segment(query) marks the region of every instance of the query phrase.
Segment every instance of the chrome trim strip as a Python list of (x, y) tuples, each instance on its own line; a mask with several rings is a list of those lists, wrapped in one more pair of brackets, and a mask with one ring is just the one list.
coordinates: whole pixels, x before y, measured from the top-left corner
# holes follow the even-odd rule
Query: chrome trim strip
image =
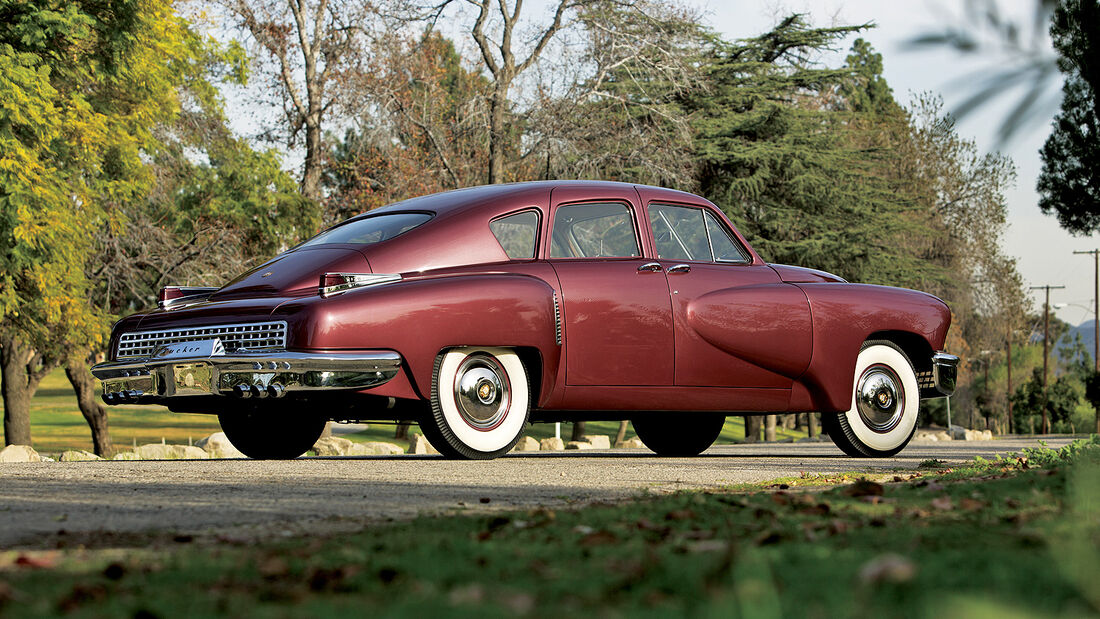
[(397, 274), (352, 273), (337, 272), (327, 272), (322, 277), (322, 282), (329, 276), (339, 276), (344, 278), (344, 283), (327, 286), (319, 285), (319, 293), (321, 297), (329, 297), (341, 294), (349, 290), (365, 287), (385, 284), (402, 280), (402, 276)]
[(149, 356), (159, 347), (166, 344), (220, 338), (230, 353), (240, 348), (285, 349), (288, 328), (287, 321), (269, 321), (271, 322), (236, 323), (170, 328), (122, 333), (113, 356), (119, 360), (139, 360)]
[(948, 397), (953, 394), (956, 388), (957, 376), (957, 368), (960, 362), (959, 357), (941, 352), (936, 352), (932, 358), (932, 371), (935, 388), (943, 397)]
[(183, 296), (172, 299), (162, 301), (158, 299), (158, 306), (162, 309), (168, 309), (182, 305), (198, 303), (207, 299), (220, 288), (216, 287), (189, 287), (179, 286), (178, 288), (183, 294)]
[(396, 376), (402, 364), (400, 355), (392, 350), (349, 353), (267, 352), (241, 353), (217, 356), (106, 362), (93, 366), (92, 374), (103, 382), (104, 400), (111, 404), (136, 401), (143, 397), (155, 399), (191, 395), (235, 395), (239, 397), (280, 397), (285, 392), (329, 390), (359, 390), (384, 384)]

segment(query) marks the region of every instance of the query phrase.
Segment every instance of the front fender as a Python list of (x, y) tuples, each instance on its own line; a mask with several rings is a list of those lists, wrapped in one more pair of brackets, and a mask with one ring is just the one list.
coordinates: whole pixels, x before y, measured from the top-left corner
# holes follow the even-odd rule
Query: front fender
[(560, 364), (560, 347), (556, 341), (556, 319), (553, 288), (542, 279), (522, 274), (496, 273), (422, 278), (353, 290), (331, 298), (312, 297), (290, 301), (279, 306), (274, 314), (286, 315), (291, 323), (290, 346), (310, 350), (345, 350), (388, 349), (398, 351), (404, 360), (415, 392), (423, 399), (429, 398), (434, 361), (440, 350), (455, 346), (504, 346), (537, 349), (542, 359), (542, 375), (529, 377), (542, 383), (541, 398), (548, 397)]
[[(810, 364), (798, 381), (805, 389), (796, 388), (792, 398), (792, 406), (798, 410), (815, 410), (825, 412), (845, 411), (851, 407), (852, 387), (856, 361), (861, 345), (873, 335), (885, 331), (912, 334), (923, 339), (933, 352), (943, 349), (951, 319), (950, 310), (944, 302), (932, 295), (912, 290), (863, 284), (831, 283), (801, 283), (796, 285), (804, 291), (809, 302), (813, 325), (813, 344)], [(920, 364), (921, 360), (913, 359), (914, 364)]]

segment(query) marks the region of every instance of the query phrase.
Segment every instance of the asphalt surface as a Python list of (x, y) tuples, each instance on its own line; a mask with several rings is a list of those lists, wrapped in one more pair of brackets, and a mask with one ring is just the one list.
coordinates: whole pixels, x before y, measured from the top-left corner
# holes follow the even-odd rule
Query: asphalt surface
[[(438, 456), (410, 456), (343, 458), (305, 458), (292, 461), (239, 460), (52, 462), (0, 465), (0, 549), (141, 544), (158, 536), (168, 539), (210, 538), (234, 541), (314, 533), (340, 534), (384, 521), (434, 514), (465, 513), (544, 506), (555, 507), (617, 500), (690, 488), (712, 488), (800, 475), (916, 468), (925, 459), (959, 462), (978, 456), (989, 458), (1039, 444), (1035, 439), (1009, 439), (992, 441), (911, 444), (896, 458), (875, 460), (845, 458), (831, 443), (768, 444), (714, 447), (698, 458), (658, 458), (646, 449), (520, 453), (485, 462), (447, 461)], [(1052, 448), (1068, 443), (1069, 439), (1047, 439)]]

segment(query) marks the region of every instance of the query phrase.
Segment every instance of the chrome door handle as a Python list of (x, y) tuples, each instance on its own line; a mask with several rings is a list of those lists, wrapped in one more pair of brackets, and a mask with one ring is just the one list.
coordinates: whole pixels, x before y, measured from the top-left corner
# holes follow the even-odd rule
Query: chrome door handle
[(660, 272), (662, 268), (661, 264), (656, 262), (652, 262), (641, 265), (637, 269), (637, 271), (642, 272)]
[(686, 273), (690, 271), (691, 267), (687, 264), (678, 264), (668, 268), (666, 272), (671, 273), (681, 272)]

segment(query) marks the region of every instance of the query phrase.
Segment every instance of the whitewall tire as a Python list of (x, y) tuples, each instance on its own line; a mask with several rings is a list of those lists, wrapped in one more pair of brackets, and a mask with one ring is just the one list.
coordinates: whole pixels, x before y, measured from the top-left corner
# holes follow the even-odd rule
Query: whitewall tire
[(436, 360), (431, 393), (432, 415), (427, 421), (433, 425), (433, 434), (444, 441), (449, 449), (439, 449), (445, 455), (470, 459), (489, 459), (507, 453), (518, 441), (526, 425), (531, 405), (531, 395), (527, 371), (518, 355), (512, 349), (491, 347), (465, 347), (446, 350)]
[(849, 410), (838, 415), (830, 428), (830, 436), (840, 449), (851, 455), (874, 457), (889, 457), (898, 453), (908, 444), (915, 432), (920, 404), (920, 396), (918, 382), (911, 362), (902, 350), (890, 341), (868, 341), (863, 346), (857, 358), (853, 381), (851, 406)]

